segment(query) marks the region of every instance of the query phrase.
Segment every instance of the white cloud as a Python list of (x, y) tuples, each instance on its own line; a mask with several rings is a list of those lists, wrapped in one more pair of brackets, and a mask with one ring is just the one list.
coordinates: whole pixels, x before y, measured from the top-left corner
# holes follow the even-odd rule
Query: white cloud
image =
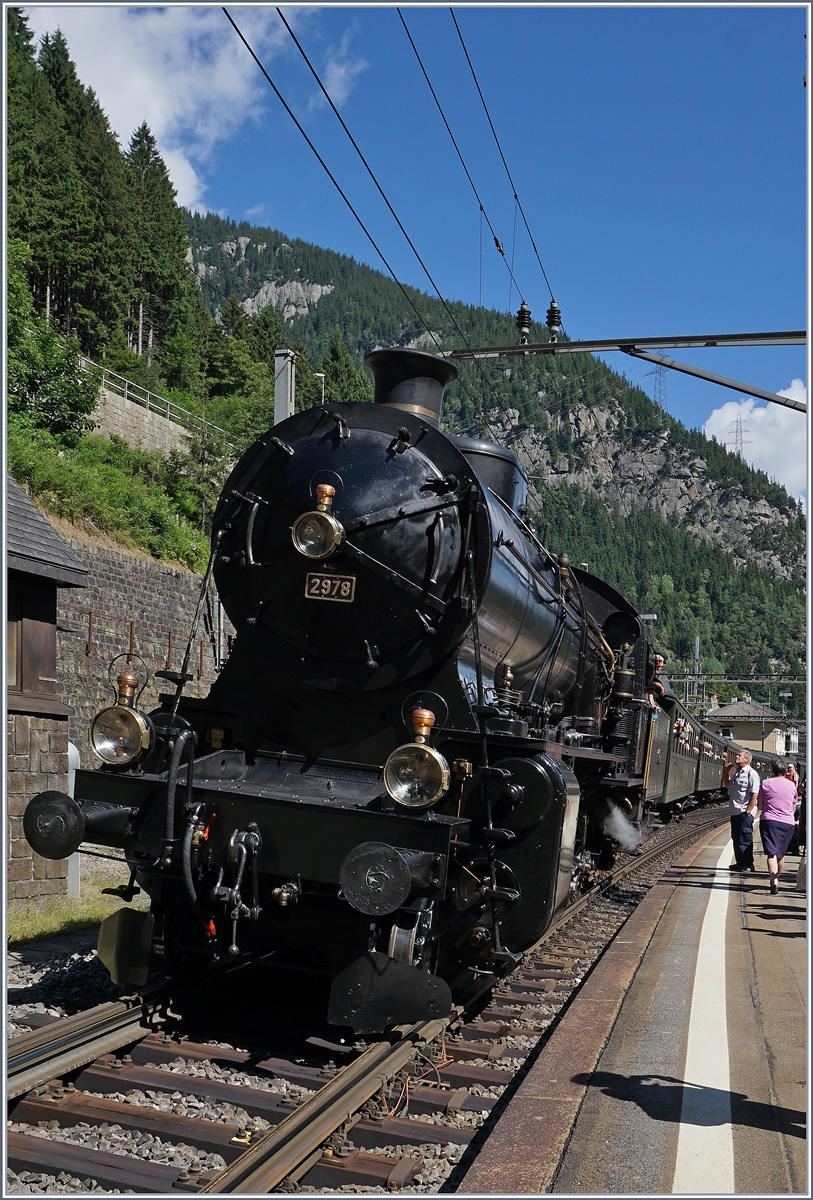
[[(329, 96), (337, 108), (341, 107), (350, 94), (358, 77), (368, 64), (362, 58), (353, 59), (349, 52), (352, 30), (347, 30), (342, 38), (339, 48), (328, 52), (327, 62), (321, 73), (322, 81)], [(310, 108), (314, 109), (327, 104), (321, 90), (311, 99)]]
[[(750, 465), (767, 473), (769, 477), (783, 485), (792, 496), (806, 500), (806, 414), (772, 403), (762, 406), (753, 397), (738, 401), (730, 401), (712, 412), (703, 427), (703, 432), (709, 437), (734, 449), (736, 418), (742, 416), (743, 456)], [(778, 391), (778, 395), (806, 402), (806, 387), (803, 381), (797, 378), (788, 387)]]
[(174, 149), (162, 149), (162, 155), (177, 193), (178, 202), (193, 211), (205, 214), (209, 207), (205, 202), (206, 186), (203, 179), (182, 150)]
[[(26, 7), (30, 27), (37, 36), (61, 28), (82, 83), (93, 88), (122, 144), (126, 146), (132, 132), (146, 119), (166, 161), (181, 204), (200, 208), (206, 191), (204, 173), (219, 143), (232, 136), (246, 121), (258, 121), (270, 96), (269, 87), (220, 8), (202, 5), (154, 8), (132, 8), (98, 4), (84, 6), (65, 4)], [(264, 5), (229, 9), (261, 61), (268, 62), (281, 47), (287, 47), (288, 37), (272, 6)], [(294, 10), (287, 16), (293, 26), (302, 15), (308, 10)]]

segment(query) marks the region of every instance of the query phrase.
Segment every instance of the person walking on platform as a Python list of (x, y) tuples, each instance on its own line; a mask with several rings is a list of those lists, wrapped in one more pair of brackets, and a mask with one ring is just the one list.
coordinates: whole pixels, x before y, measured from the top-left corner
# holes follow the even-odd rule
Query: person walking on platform
[(729, 788), (729, 811), (732, 841), (734, 849), (735, 863), (730, 866), (729, 871), (755, 872), (753, 853), (753, 815), (760, 787), (760, 776), (752, 766), (750, 752), (741, 750), (737, 754), (734, 762), (724, 765), (722, 783)]
[(783, 868), (785, 855), (796, 827), (795, 811), (797, 800), (797, 788), (786, 775), (787, 766), (784, 760), (776, 759), (772, 764), (773, 778), (764, 780), (759, 790), (757, 804), (760, 815), (760, 831), (770, 877), (770, 890), (772, 894), (778, 893), (778, 881)]

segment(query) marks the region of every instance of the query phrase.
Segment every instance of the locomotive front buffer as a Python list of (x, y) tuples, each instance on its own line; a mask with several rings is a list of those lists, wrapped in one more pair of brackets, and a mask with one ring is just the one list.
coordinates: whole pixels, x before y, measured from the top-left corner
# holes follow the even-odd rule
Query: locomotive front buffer
[[(363, 1036), (402, 1023), (447, 1015), (453, 1004), (486, 990), (521, 957), (509, 948), (532, 940), (567, 895), (571, 868), (554, 869), (572, 854), (579, 789), (567, 770), (543, 755), (506, 760), (484, 770), (473, 767), (464, 735), (449, 734), (440, 751), (429, 744), (435, 715), (425, 708), (412, 711), (413, 738), (394, 750), (381, 768), (343, 762), (312, 762), (292, 754), (257, 752), (250, 763), (242, 750), (225, 749), (194, 755), (201, 731), (171, 712), (171, 696), (151, 715), (134, 707), (135, 676), (128, 670), (119, 675), (117, 703), (95, 717), (90, 742), (104, 766), (76, 772), (75, 798), (53, 791), (36, 796), (25, 813), (25, 832), (35, 851), (47, 858), (64, 858), (86, 843), (123, 851), (130, 870), (130, 883), (117, 891), (128, 902), (142, 890), (150, 896), (150, 912), (123, 908), (102, 923), (98, 951), (116, 983), (143, 987), (152, 966), (177, 977), (203, 975), (237, 958), (263, 958), (281, 967), (314, 971), (329, 979), (328, 1021)], [(539, 893), (521, 905), (527, 863), (533, 863)]]

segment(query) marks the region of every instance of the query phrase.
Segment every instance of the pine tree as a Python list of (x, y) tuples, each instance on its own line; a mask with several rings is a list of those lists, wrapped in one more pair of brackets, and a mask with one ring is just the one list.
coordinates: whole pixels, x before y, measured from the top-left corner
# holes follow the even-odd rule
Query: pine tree
[(89, 247), (93, 225), (88, 195), (82, 184), (64, 114), (47, 80), (35, 64), (30, 31), (21, 10), (9, 9), (8, 16), (8, 233), (27, 243), (31, 251), (27, 270), (36, 306), (48, 320), (55, 320), (66, 333), (73, 327), (68, 296), (90, 261)]
[(322, 398), (321, 380), (316, 377), (307, 347), (303, 341), (297, 341), (293, 347), (295, 355), (295, 410), (298, 412), (321, 404)]
[(235, 337), (248, 341), (249, 327), (249, 322), (246, 314), (239, 302), (236, 295), (232, 293), (221, 310), (221, 320), (224, 333), (229, 337)]
[(353, 401), (372, 401), (374, 393), (371, 379), (363, 369), (355, 365), (340, 332), (335, 330), (323, 360), (322, 367), (325, 374), (325, 397), (327, 402), (334, 403)]
[(179, 333), (179, 308), (192, 282), (185, 264), (187, 249), (185, 222), (176, 202), (176, 193), (149, 127), (145, 121), (132, 135), (125, 158), (129, 171), (132, 208), (138, 232), (136, 250), (136, 280), (129, 313), (130, 346), (139, 356), (146, 355), (149, 363), (161, 351), (166, 341)]
[(290, 348), (288, 339), (276, 310), (272, 304), (267, 304), (260, 312), (249, 318), (248, 322), (247, 339), (255, 359), (268, 365), (270, 369), (274, 370), (275, 352), (279, 349)]
[(127, 168), (115, 137), (93, 91), (81, 86), (64, 37), (58, 29), (54, 35), (45, 35), (39, 48), (38, 65), (61, 111), (74, 162), (74, 173), (85, 182), (90, 223), (76, 248), (77, 270), (68, 272), (61, 282), (59, 301), (66, 333), (75, 329), (88, 354), (99, 356), (116, 329), (121, 328), (127, 319), (136, 265), (136, 231), (127, 183)]
[(10, 239), (8, 245), (8, 269), (7, 292), (8, 309), (7, 384), (8, 409), (11, 414), (25, 414), (35, 425), (72, 443), (76, 436), (93, 428), (92, 414), (97, 403), (97, 387), (93, 380), (80, 366), (80, 346), (75, 338), (63, 339), (52, 324), (36, 316), (25, 270), (31, 258), (29, 248), (18, 239)]

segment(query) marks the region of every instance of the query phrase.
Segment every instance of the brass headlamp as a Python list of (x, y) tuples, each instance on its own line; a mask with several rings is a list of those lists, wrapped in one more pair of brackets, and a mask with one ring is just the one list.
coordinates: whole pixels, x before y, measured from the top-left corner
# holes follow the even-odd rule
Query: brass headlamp
[(149, 750), (154, 737), (153, 725), (148, 716), (135, 707), (134, 697), (139, 677), (126, 669), (117, 677), (118, 697), (115, 705), (102, 709), (93, 720), (89, 732), (90, 744), (94, 753), (107, 764), (121, 766), (130, 765)]
[(428, 808), (442, 798), (449, 789), (450, 774), (447, 762), (439, 752), (424, 743), (435, 721), (435, 715), (428, 709), (415, 709), (412, 714), (414, 741), (398, 748), (388, 758), (384, 767), (383, 777), (385, 788), (392, 799), (404, 807), (412, 809)]
[(340, 546), (344, 536), (344, 530), (341, 524), (333, 515), (331, 511), (335, 490), (330, 484), (318, 484), (316, 488), (317, 510), (302, 514), (295, 521), (291, 531), (293, 543), (297, 550), (306, 557), (313, 560), (322, 560), (327, 558)]

